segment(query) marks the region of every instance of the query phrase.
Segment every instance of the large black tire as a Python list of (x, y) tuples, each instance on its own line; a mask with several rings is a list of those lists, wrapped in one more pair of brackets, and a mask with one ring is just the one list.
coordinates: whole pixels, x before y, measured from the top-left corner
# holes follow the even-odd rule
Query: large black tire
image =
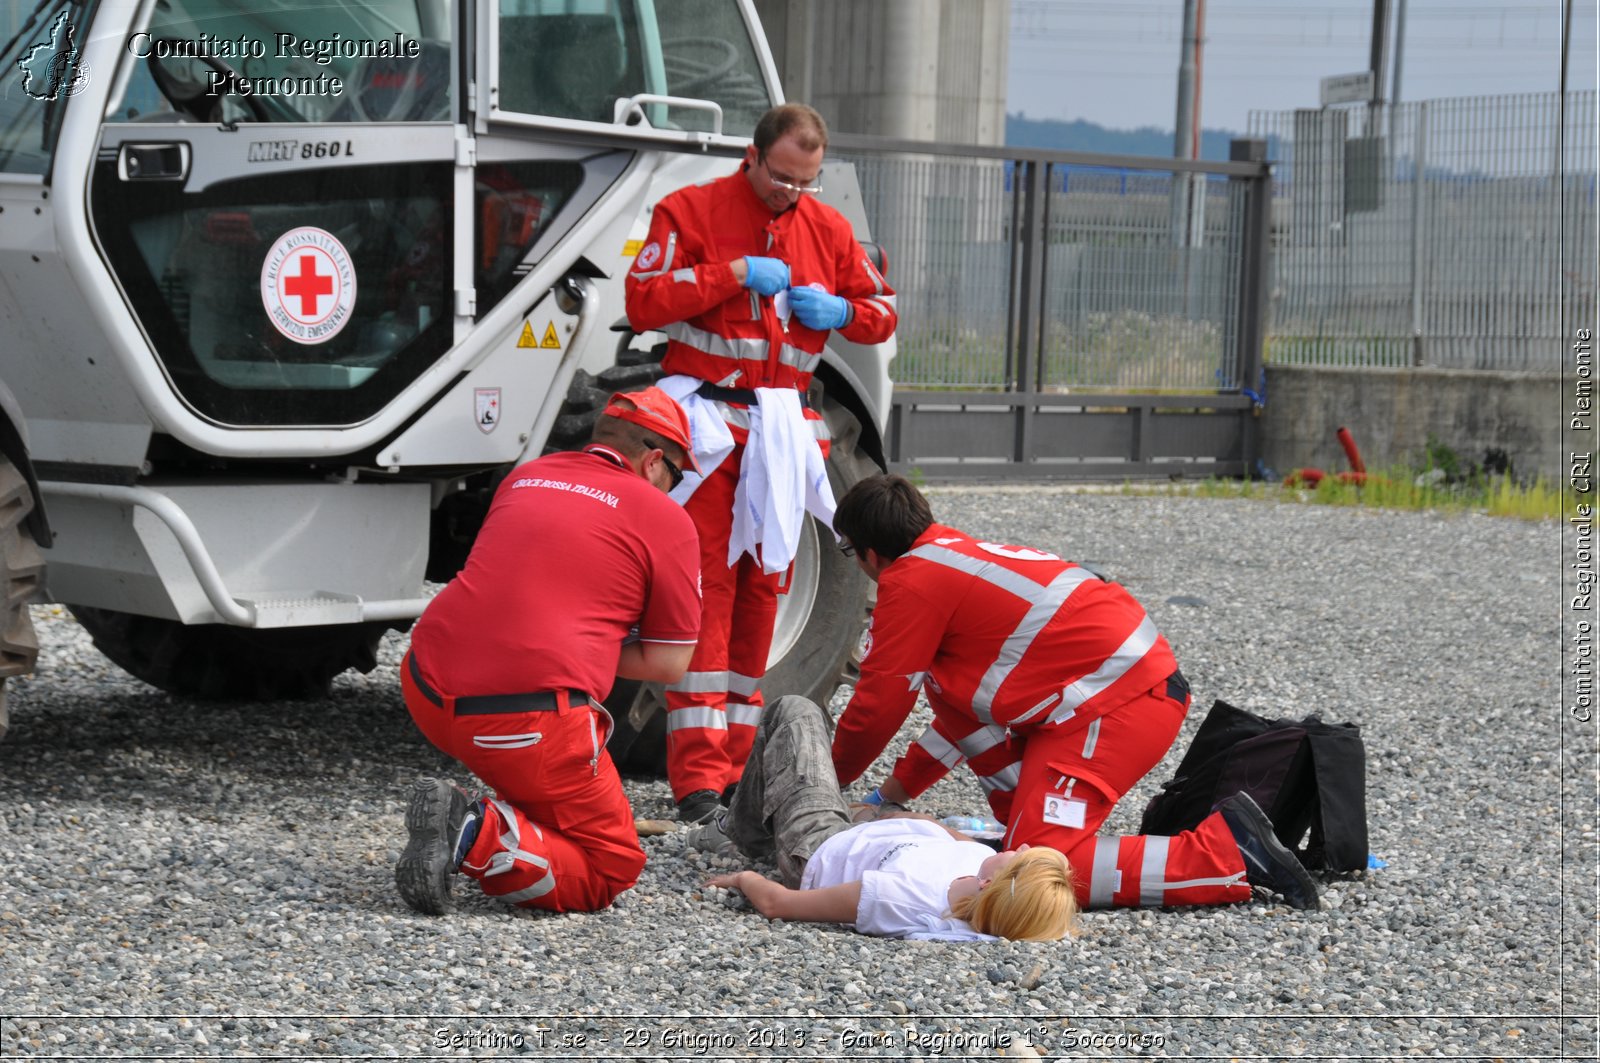
[[(780, 598), (772, 652), (762, 690), (767, 704), (786, 694), (799, 694), (826, 708), (841, 683), (854, 683), (859, 675), (859, 643), (869, 610), (871, 584), (854, 562), (837, 549), (833, 533), (813, 518), (802, 537), (790, 593)], [(664, 707), (659, 689), (651, 685), (619, 681), (607, 703), (616, 726), (608, 748), (621, 771), (639, 774), (659, 774), (665, 771), (666, 740)], [(829, 478), (836, 498), (860, 480), (881, 470), (860, 448), (861, 425), (853, 414), (838, 402), (824, 397), (821, 407), (833, 440), (828, 463)]]
[(171, 620), (83, 606), (67, 606), (88, 631), (98, 649), (126, 672), (167, 692), (188, 697), (219, 700), (271, 700), (312, 698), (327, 695), (333, 678), (351, 667), (365, 674), (375, 668), (378, 643), (390, 625), (380, 622), (288, 628), (258, 629), (219, 624), (187, 625)]
[(0, 596), (4, 597), (0, 609), (0, 737), (7, 731), (9, 719), (4, 686), (6, 678), (32, 672), (38, 653), (38, 642), (28, 605), (39, 589), (45, 565), (41, 553), (24, 522), (34, 506), (33, 494), (26, 479), (8, 458), (0, 455), (0, 582)]

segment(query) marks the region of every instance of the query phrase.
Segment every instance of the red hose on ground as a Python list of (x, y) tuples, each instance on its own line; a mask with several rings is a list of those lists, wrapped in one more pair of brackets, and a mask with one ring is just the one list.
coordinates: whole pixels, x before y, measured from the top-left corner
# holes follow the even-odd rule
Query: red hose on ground
[(1366, 474), (1365, 466), (1352, 435), (1346, 427), (1341, 426), (1337, 431), (1337, 437), (1344, 450), (1353, 471), (1359, 474)]

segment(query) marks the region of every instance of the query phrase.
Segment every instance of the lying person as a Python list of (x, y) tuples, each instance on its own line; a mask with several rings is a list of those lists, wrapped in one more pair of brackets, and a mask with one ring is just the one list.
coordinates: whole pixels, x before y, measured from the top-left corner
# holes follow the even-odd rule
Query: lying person
[(1077, 906), (1067, 859), (1053, 848), (1024, 846), (1000, 853), (926, 817), (912, 813), (889, 814), (869, 823), (854, 825), (832, 770), (830, 741), (822, 709), (804, 698), (789, 695), (766, 709), (731, 805), (692, 833), (688, 842), (696, 848), (776, 859), (781, 883), (750, 869), (712, 877), (710, 885), (741, 890), (767, 918), (847, 923), (863, 933), (889, 937), (942, 940), (1057, 940), (1076, 931)]

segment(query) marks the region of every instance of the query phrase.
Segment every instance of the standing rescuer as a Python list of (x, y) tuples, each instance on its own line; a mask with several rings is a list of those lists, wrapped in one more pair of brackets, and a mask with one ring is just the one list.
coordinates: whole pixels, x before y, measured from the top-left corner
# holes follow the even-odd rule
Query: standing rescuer
[(879, 590), (858, 685), (833, 738), (833, 764), (841, 784), (853, 783), (887, 746), (924, 690), (933, 711), (933, 721), (864, 804), (904, 805), (965, 759), (986, 792), (995, 815), (1006, 824), (1005, 846), (1049, 846), (1067, 855), (1082, 907), (1204, 905), (1247, 900), (1254, 885), (1276, 891), (1293, 907), (1319, 907), (1317, 884), (1274, 835), (1270, 821), (1245, 793), (1230, 797), (1194, 829), (1175, 836), (1097, 837), (1097, 831), (1119, 799), (1163, 757), (1178, 734), (1191, 699), (1171, 649), (1137, 601), (1122, 588), (1047, 551), (982, 541), (935, 522), (918, 489), (900, 476), (877, 476), (859, 482), (839, 502), (834, 529)]
[(464, 568), (431, 602), (413, 629), (411, 649), (401, 666), (402, 691), (411, 716), (428, 741), (463, 763), (494, 791), (475, 801), (445, 780), (418, 779), (405, 816), (410, 838), (395, 870), (399, 892), (412, 909), (438, 915), (449, 909), (451, 875), (458, 871), (478, 881), (485, 894), (515, 905), (563, 911), (601, 909), (634, 883), (645, 862), (628, 801), (606, 747), (612, 721), (601, 704), (617, 676), (667, 683), (684, 674), (696, 640), (700, 616), (697, 533), (685, 512), (665, 495), (694, 465), (685, 413), (669, 396), (654, 388), (613, 396), (583, 451), (549, 455), (518, 467), (502, 482)]
[[(832, 499), (823, 462), (830, 439), (820, 413), (803, 403), (830, 329), (859, 344), (883, 343), (897, 325), (894, 294), (857, 241), (846, 218), (816, 200), (827, 141), (826, 125), (816, 110), (788, 103), (764, 114), (738, 173), (666, 196), (655, 208), (649, 235), (626, 279), (628, 318), (635, 331), (660, 330), (668, 336), (662, 387), (696, 412), (696, 449), (704, 456), (705, 475), (676, 492), (700, 532), (705, 605), (701, 637), (687, 674), (667, 689), (668, 775), (683, 820), (704, 821), (737, 782), (761, 716), (763, 678), (770, 648), (779, 582), (795, 556), (793, 532), (808, 510), (831, 522)], [(703, 440), (698, 412), (703, 410), (726, 445)], [(764, 507), (768, 520), (745, 518)]]

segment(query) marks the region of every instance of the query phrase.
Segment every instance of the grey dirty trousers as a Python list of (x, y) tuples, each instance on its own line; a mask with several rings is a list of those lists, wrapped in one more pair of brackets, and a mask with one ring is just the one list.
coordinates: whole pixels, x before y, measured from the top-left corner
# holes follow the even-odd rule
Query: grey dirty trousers
[(827, 838), (853, 826), (832, 765), (831, 742), (822, 708), (802, 696), (789, 695), (766, 707), (725, 823), (725, 833), (748, 856), (759, 858), (775, 857), (781, 880), (787, 887), (798, 888), (807, 861)]

